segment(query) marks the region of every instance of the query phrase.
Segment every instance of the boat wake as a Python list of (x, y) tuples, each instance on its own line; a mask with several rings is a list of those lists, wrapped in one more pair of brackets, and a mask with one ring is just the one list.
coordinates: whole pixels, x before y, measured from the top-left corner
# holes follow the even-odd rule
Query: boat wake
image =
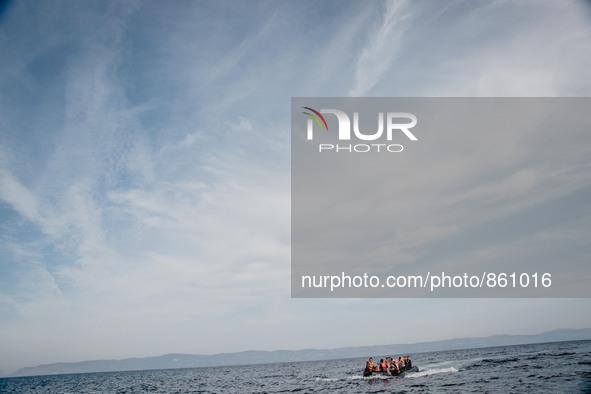
[(354, 375), (346, 377), (338, 378), (333, 378), (317, 377), (314, 379), (318, 382), (333, 382), (340, 381), (363, 380), (385, 380), (393, 378), (392, 376), (384, 375), (380, 374), (376, 374), (368, 377), (365, 377), (361, 375)]
[(318, 382), (334, 382), (339, 381), (344, 379), (336, 378), (325, 378), (317, 377), (315, 380)]
[[(385, 380), (389, 379), (396, 378), (391, 376), (380, 374), (374, 374), (374, 375), (367, 377), (360, 375), (356, 375), (345, 377), (339, 378), (317, 377), (314, 379), (318, 382), (334, 382), (339, 381), (362, 380)], [(453, 367), (446, 368), (436, 368), (424, 370), (417, 372), (406, 372), (403, 378), (418, 378), (432, 375), (454, 373), (458, 372), (458, 369)]]
[(440, 374), (455, 373), (459, 370), (453, 367), (449, 367), (447, 368), (438, 368), (422, 370), (418, 372), (414, 373), (407, 373), (404, 378), (416, 378), (433, 375)]

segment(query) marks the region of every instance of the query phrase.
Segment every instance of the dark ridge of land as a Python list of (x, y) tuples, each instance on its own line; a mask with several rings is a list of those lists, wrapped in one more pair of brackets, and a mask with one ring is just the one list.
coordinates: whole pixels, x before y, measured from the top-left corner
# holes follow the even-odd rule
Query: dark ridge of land
[(135, 358), (130, 358), (119, 360), (100, 360), (66, 363), (56, 363), (23, 368), (12, 373), (7, 377), (103, 372), (206, 367), (305, 361), (310, 361), (401, 354), (489, 347), (539, 343), (584, 340), (591, 340), (591, 328), (584, 329), (560, 329), (535, 335), (499, 335), (475, 338), (463, 338), (408, 344), (396, 344), (340, 348), (332, 349), (306, 349), (302, 350), (250, 351), (209, 355), (169, 354), (155, 357)]

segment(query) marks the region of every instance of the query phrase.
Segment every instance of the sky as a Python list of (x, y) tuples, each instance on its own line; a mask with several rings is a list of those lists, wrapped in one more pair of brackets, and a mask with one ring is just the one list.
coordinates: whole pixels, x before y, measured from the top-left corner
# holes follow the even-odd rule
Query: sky
[[(291, 299), (290, 290), (290, 97), (392, 96), (441, 97), (583, 97), (591, 95), (591, 4), (580, 1), (321, 1), (190, 1), (169, 3), (153, 1), (29, 1), (5, 2), (0, 9), (0, 330), (0, 374), (43, 363), (151, 356), (172, 353), (209, 354), (232, 351), (319, 348), (413, 342), (503, 334), (533, 334), (558, 328), (591, 327), (591, 302), (587, 299)], [(587, 246), (591, 227), (589, 212), (557, 229), (551, 236)], [(591, 186), (587, 162), (573, 159), (570, 189), (547, 197), (556, 198)], [(401, 322), (410, 328), (402, 339), (378, 335), (380, 328)], [(576, 159), (590, 152), (588, 140), (572, 141)], [(524, 199), (533, 198), (539, 178), (527, 177), (530, 187), (521, 189)], [(491, 207), (504, 201), (491, 199)]]

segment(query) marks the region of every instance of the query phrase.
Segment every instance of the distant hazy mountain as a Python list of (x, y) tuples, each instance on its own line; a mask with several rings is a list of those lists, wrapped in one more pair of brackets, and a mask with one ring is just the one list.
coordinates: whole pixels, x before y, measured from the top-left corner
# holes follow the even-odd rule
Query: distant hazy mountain
[(591, 328), (585, 329), (561, 329), (534, 335), (500, 335), (477, 338), (465, 338), (410, 344), (398, 344), (330, 349), (309, 349), (293, 351), (284, 350), (270, 351), (250, 351), (209, 355), (169, 354), (157, 357), (137, 358), (131, 358), (120, 360), (100, 360), (71, 363), (58, 363), (20, 369), (8, 376), (25, 376), (117, 371), (205, 367), (269, 363), (322, 360), (374, 356), (403, 354), (423, 352), (500, 346), (521, 344), (583, 340), (591, 339)]

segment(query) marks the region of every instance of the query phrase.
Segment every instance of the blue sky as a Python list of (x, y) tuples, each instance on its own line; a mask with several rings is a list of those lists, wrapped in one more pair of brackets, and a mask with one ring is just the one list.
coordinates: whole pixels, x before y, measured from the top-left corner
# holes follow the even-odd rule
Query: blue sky
[[(38, 363), (157, 355), (170, 352), (195, 353), (347, 346), (402, 342), (398, 339), (366, 336), (367, 328), (394, 324), (402, 318), (414, 326), (403, 341), (410, 342), (504, 333), (527, 334), (562, 327), (591, 327), (590, 300), (377, 300), (373, 299), (311, 300), (290, 299), (290, 96), (589, 96), (591, 92), (591, 9), (586, 2), (436, 1), (317, 1), (49, 2), (11, 1), (0, 15), (0, 347), (0, 373)], [(586, 246), (590, 229), (588, 216), (564, 226), (556, 236)], [(584, 190), (591, 183), (587, 163), (573, 160), (573, 181)], [(589, 152), (589, 140), (573, 142), (575, 159)], [(525, 175), (524, 197), (533, 197), (537, 178)], [(499, 189), (524, 182), (521, 177), (499, 185)], [(566, 195), (558, 191), (547, 198)]]

